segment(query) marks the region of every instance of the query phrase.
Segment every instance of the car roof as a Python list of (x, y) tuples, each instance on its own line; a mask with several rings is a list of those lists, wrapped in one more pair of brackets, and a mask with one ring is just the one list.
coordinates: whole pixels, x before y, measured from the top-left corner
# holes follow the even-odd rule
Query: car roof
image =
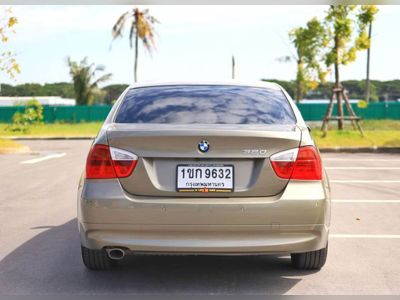
[(145, 81), (138, 83), (133, 84), (128, 87), (131, 88), (149, 87), (162, 86), (186, 85), (221, 85), (238, 86), (259, 87), (272, 89), (276, 90), (280, 90), (283, 88), (277, 84), (272, 82), (260, 81), (246, 81), (230, 80), (228, 81), (158, 81), (154, 82), (150, 81)]

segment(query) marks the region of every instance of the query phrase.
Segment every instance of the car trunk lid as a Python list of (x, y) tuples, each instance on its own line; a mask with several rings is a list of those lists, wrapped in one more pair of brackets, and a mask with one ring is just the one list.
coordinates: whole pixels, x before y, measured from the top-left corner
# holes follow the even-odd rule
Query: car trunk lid
[[(119, 179), (122, 187), (127, 193), (137, 195), (146, 196), (185, 197), (246, 197), (269, 196), (281, 193), (289, 180), (277, 177), (271, 165), (269, 158), (272, 154), (299, 146), (301, 139), (301, 131), (294, 125), (206, 125), (192, 124), (184, 125), (162, 124), (110, 124), (107, 129), (107, 138), (110, 146), (132, 152), (139, 157), (137, 165), (131, 176)], [(177, 191), (177, 165), (206, 166), (217, 166), (228, 165), (234, 167), (234, 191), (222, 193), (212, 192), (187, 192), (183, 193)], [(198, 143), (205, 140), (210, 144), (209, 152), (203, 153), (198, 149)]]

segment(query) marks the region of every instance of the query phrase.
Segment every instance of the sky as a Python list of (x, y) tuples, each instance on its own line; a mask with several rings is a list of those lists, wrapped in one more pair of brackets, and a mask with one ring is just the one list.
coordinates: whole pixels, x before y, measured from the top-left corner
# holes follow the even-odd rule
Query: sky
[[(327, 6), (291, 6), (287, 5), (245, 6), (188, 6), (145, 6), (160, 22), (156, 27), (156, 39), (157, 49), (150, 56), (141, 47), (139, 55), (138, 77), (140, 81), (177, 80), (228, 80), (231, 75), (231, 56), (235, 55), (236, 65), (236, 78), (243, 80), (258, 80), (262, 78), (290, 80), (295, 79), (296, 67), (294, 62), (285, 63), (279, 62), (277, 58), (289, 55), (295, 51), (288, 38), (288, 33), (293, 27), (302, 26), (313, 17), (323, 18)], [(117, 18), (131, 7), (127, 6), (43, 6), (13, 6), (13, 11), (19, 22), (16, 28), (16, 34), (11, 37), (6, 48), (16, 52), (21, 71), (16, 80), (9, 79), (6, 75), (0, 73), (0, 82), (9, 84), (62, 82), (71, 81), (65, 58), (69, 56), (74, 60), (80, 60), (87, 56), (89, 61), (105, 67), (105, 71), (113, 74), (112, 79), (105, 84), (124, 83), (133, 83), (134, 52), (129, 46), (128, 31), (123, 38), (112, 42), (111, 29)], [(373, 28), (373, 39), (371, 51), (371, 78), (379, 80), (400, 79), (400, 6), (381, 6)], [(342, 80), (365, 78), (366, 52), (359, 52), (356, 62), (342, 68)], [(333, 79), (333, 74), (327, 78)]]

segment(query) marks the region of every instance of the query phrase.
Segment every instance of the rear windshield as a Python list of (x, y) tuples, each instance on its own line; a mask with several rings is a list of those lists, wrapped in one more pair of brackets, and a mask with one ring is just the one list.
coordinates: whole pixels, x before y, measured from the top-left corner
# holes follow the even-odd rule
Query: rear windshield
[(116, 118), (116, 123), (198, 124), (269, 124), (290, 125), (295, 124), (295, 117), (289, 103), (282, 91), (273, 89), (240, 86), (206, 85), (178, 85), (176, 86), (165, 86), (134, 88), (128, 91), (119, 108)]

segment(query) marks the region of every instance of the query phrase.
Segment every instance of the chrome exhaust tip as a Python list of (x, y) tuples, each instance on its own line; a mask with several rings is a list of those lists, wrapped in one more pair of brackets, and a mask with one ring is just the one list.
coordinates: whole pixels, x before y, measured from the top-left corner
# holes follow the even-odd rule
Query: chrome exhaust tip
[(125, 256), (125, 250), (124, 250), (120, 248), (107, 248), (106, 251), (109, 258), (113, 260), (122, 260)]

